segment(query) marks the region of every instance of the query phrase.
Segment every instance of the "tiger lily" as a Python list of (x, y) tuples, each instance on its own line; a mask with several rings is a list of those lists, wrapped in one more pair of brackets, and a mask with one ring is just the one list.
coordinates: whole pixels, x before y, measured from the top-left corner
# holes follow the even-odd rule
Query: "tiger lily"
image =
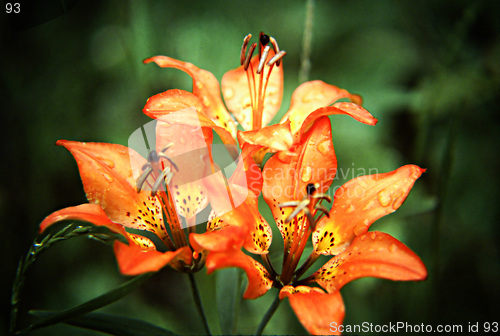
[[(67, 148), (75, 158), (89, 203), (56, 211), (44, 219), (40, 227), (41, 232), (54, 223), (64, 220), (80, 220), (103, 226), (125, 237), (126, 243), (116, 240), (114, 244), (114, 250), (120, 270), (123, 274), (132, 275), (156, 271), (167, 265), (179, 271), (192, 272), (203, 267), (203, 259), (198, 255), (195, 259), (189, 245), (188, 234), (195, 231), (194, 222), (195, 216), (209, 204), (205, 187), (199, 180), (205, 169), (206, 158), (199, 162), (193, 159), (183, 160), (182, 153), (205, 148), (212, 142), (212, 132), (193, 132), (197, 128), (189, 121), (197, 118), (191, 118), (188, 110), (177, 118), (183, 122), (174, 118), (164, 122), (158, 122), (156, 128), (156, 149), (150, 152), (147, 159), (138, 154), (135, 150), (118, 144), (100, 143), (89, 143), (60, 140), (56, 144)], [(165, 252), (158, 251), (156, 244), (143, 233), (147, 231), (156, 235), (164, 245)], [(210, 157), (209, 151), (205, 151), (204, 155)]]
[[(344, 306), (339, 290), (347, 283), (357, 278), (370, 276), (395, 280), (423, 280), (427, 273), (424, 264), (408, 247), (388, 234), (376, 231), (368, 232), (370, 225), (379, 218), (396, 210), (402, 205), (414, 183), (424, 170), (414, 165), (406, 165), (390, 173), (362, 176), (349, 181), (335, 192), (332, 208), (329, 212), (320, 202), (331, 200), (326, 194), (336, 174), (337, 164), (332, 142), (330, 119), (316, 112), (316, 118), (311, 125), (303, 122), (303, 130), (293, 149), (294, 155), (274, 155), (266, 163), (262, 171), (263, 181), (262, 195), (271, 210), (284, 242), (284, 256), (280, 273), (274, 268), (268, 255), (271, 239), (268, 224), (257, 217), (231, 213), (214, 220), (217, 228), (230, 227), (237, 221), (255, 221), (255, 231), (250, 235), (260, 243), (261, 249), (257, 251), (249, 249), (247, 242), (229, 238), (216, 243), (208, 233), (204, 235), (194, 234), (190, 236), (191, 245), (197, 250), (209, 250), (205, 265), (209, 273), (221, 268), (238, 267), (246, 272), (248, 283), (244, 298), (251, 299), (259, 297), (274, 287), (279, 289), (279, 299), (288, 299), (299, 320), (310, 334), (330, 334), (330, 322), (341, 324), (344, 316)], [(311, 275), (306, 273), (321, 255), (331, 256), (330, 260)], [(311, 237), (313, 249), (308, 258), (301, 258)], [(260, 255), (260, 262), (241, 250), (243, 248), (254, 254)]]
[[(261, 148), (259, 153), (255, 147), (254, 158), (257, 164), (261, 164), (264, 154), (268, 151), (272, 152), (287, 151), (297, 143), (304, 123), (310, 126), (310, 122), (319, 115), (347, 114), (362, 122), (373, 124), (377, 121), (360, 105), (362, 101), (360, 96), (321, 81), (310, 81), (299, 86), (293, 93), (290, 108), (278, 124), (267, 126), (275, 116), (280, 107), (283, 93), (283, 71), (282, 62), (286, 52), (280, 49), (276, 39), (261, 32), (258, 43), (250, 44), (251, 34), (247, 35), (244, 39), (240, 55), (240, 66), (224, 74), (220, 85), (213, 74), (190, 63), (181, 61), (165, 56), (157, 56), (146, 59), (144, 63), (154, 63), (163, 68), (175, 68), (186, 72), (193, 80), (193, 93), (176, 89), (160, 93), (150, 98), (144, 108), (144, 113), (153, 118), (189, 107), (195, 107), (201, 120), (213, 122), (215, 130), (225, 144), (235, 144), (237, 138), (241, 149), (246, 145)], [(246, 132), (237, 131), (237, 122)], [(351, 100), (348, 102), (336, 102), (341, 99)], [(220, 95), (221, 88), (226, 106)], [(316, 116), (309, 116), (315, 111)], [(253, 56), (257, 49), (257, 54)]]

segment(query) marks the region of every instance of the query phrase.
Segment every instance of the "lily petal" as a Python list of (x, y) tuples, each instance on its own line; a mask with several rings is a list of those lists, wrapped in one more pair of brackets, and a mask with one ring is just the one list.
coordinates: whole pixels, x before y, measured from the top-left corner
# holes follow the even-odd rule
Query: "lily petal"
[(121, 273), (127, 275), (137, 275), (150, 272), (155, 272), (164, 267), (177, 258), (181, 258), (188, 264), (191, 262), (192, 254), (189, 247), (186, 246), (175, 251), (168, 251), (163, 253), (155, 250), (143, 250), (138, 244), (129, 241), (129, 245), (115, 240), (114, 250)]
[(42, 232), (48, 227), (57, 222), (65, 220), (75, 220), (88, 222), (95, 225), (107, 227), (109, 229), (113, 232), (126, 236), (125, 229), (121, 225), (114, 223), (108, 218), (106, 214), (99, 205), (87, 203), (81, 205), (62, 209), (55, 212), (45, 218), (40, 225), (40, 232)]
[(135, 166), (141, 166), (146, 163), (145, 159), (133, 150), (121, 145), (104, 143), (86, 143), (63, 140), (58, 140), (57, 145), (63, 146), (71, 152), (77, 162), (85, 192), (90, 203), (98, 204), (104, 211), (110, 220), (131, 228), (153, 232), (162, 239), (168, 237), (164, 225), (159, 202), (147, 191), (137, 191), (132, 172), (131, 164), (132, 160)]
[[(345, 315), (345, 310), (342, 298), (340, 292), (336, 291), (331, 294), (324, 293), (321, 289), (312, 287), (302, 286), (293, 287), (291, 286), (284, 286), (280, 292), (280, 299), (288, 298), (291, 306), (301, 323), (310, 334), (317, 335), (325, 335), (332, 334), (331, 326), (333, 323), (337, 326), (341, 325)], [(333, 333), (337, 335), (341, 333)]]
[(379, 232), (369, 232), (355, 238), (350, 246), (342, 253), (334, 257), (310, 277), (331, 294), (339, 290), (347, 283), (358, 278), (365, 277), (375, 277), (401, 281), (418, 280), (424, 280), (428, 274), (424, 264), (417, 255), (397, 239), (385, 233)]
[[(270, 70), (270, 66), (264, 66), (263, 74), (257, 74), (257, 70), (259, 62), (259, 58), (255, 55), (251, 61), (248, 70), (250, 73), (250, 77), (254, 79), (256, 83), (252, 83), (252, 96), (249, 90), (249, 82), (246, 72), (242, 66), (225, 73), (221, 82), (223, 95), (228, 108), (233, 114), (245, 130), (251, 130), (253, 120), (252, 97), (258, 96), (254, 93), (259, 91), (259, 80), (260, 76), (267, 78)], [(262, 126), (267, 125), (273, 118), (279, 109), (281, 104), (283, 92), (283, 65), (278, 66), (273, 66), (267, 86), (264, 101), (264, 105)], [(269, 52), (269, 59), (274, 56), (274, 49)]]
[(154, 119), (170, 120), (180, 125), (194, 125), (215, 130), (225, 144), (235, 144), (234, 136), (226, 128), (216, 124), (205, 114), (201, 99), (192, 93), (181, 90), (175, 89), (160, 93), (149, 98), (143, 110), (145, 114)]
[(303, 122), (311, 112), (323, 107), (328, 106), (343, 98), (347, 98), (358, 104), (362, 103), (361, 96), (351, 94), (346, 90), (342, 89), (319, 80), (305, 82), (295, 89), (292, 95), (290, 107), (287, 113), (283, 117), (281, 122), (288, 120), (290, 120), (292, 127), (291, 127), (294, 133), (299, 130)]
[(158, 66), (165, 68), (176, 68), (185, 72), (191, 76), (193, 80), (193, 94), (199, 97), (205, 109), (205, 114), (214, 122), (219, 126), (223, 127), (229, 131), (233, 137), (236, 137), (236, 126), (233, 120), (223, 104), (220, 94), (220, 86), (214, 75), (208, 71), (199, 68), (190, 63), (181, 61), (165, 56), (154, 56), (143, 61), (146, 64), (154, 61)]
[(262, 147), (268, 148), (270, 152), (284, 151), (289, 149), (294, 143), (293, 137), (291, 131), (289, 122), (284, 122), (286, 123), (267, 126), (259, 130), (254, 130), (242, 132), (238, 131), (238, 141), (241, 148), (246, 144), (256, 145)]
[(243, 269), (246, 273), (248, 280), (248, 285), (243, 297), (246, 299), (254, 299), (266, 293), (272, 286), (273, 281), (271, 279), (270, 275), (262, 265), (238, 249), (233, 251), (230, 253), (209, 253), (206, 260), (206, 266), (209, 274), (218, 269), (230, 267), (237, 267)]
[(306, 195), (307, 185), (311, 183), (320, 185), (318, 192), (323, 193), (328, 190), (336, 174), (337, 162), (331, 138), (331, 126), (329, 118), (325, 117), (317, 120), (314, 125), (304, 136), (300, 144), (295, 151), (296, 156), (290, 156), (288, 162), (283, 162), (277, 154), (267, 161), (263, 171), (264, 184), (262, 192), (265, 200), (271, 209), (276, 222), (285, 242), (285, 246), (291, 239), (295, 224), (294, 222), (285, 223), (285, 220), (294, 209), (290, 207), (282, 208), (277, 204), (293, 201), (299, 201)]
[(318, 224), (316, 230), (313, 234), (313, 244), (317, 253), (331, 255), (339, 253), (341, 248), (352, 241), (356, 235), (360, 235), (367, 232), (371, 224), (381, 217), (391, 213), (400, 207), (408, 195), (414, 183), (425, 170), (415, 165), (405, 165), (392, 172), (380, 174), (362, 176), (349, 181), (336, 191), (329, 218), (323, 218)]

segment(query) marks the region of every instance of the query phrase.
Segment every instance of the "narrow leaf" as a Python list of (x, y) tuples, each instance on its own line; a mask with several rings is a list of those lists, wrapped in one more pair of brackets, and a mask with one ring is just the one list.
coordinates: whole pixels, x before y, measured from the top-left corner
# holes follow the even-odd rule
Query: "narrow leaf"
[[(64, 321), (64, 323), (74, 326), (107, 333), (118, 336), (171, 336), (176, 334), (168, 330), (159, 327), (141, 320), (120, 316), (101, 313), (91, 313), (70, 318)], [(31, 311), (32, 315), (49, 318), (59, 315), (59, 312), (37, 311)]]

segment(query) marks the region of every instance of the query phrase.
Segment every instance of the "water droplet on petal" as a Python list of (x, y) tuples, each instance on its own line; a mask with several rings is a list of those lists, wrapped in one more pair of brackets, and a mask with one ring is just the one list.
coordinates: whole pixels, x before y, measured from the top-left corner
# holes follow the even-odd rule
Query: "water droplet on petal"
[(309, 166), (307, 166), (303, 168), (301, 174), (301, 178), (303, 182), (307, 182), (311, 179), (312, 175), (312, 168)]
[(196, 83), (196, 87), (201, 90), (201, 88), (202, 90), (204, 86), (203, 85), (201, 82), (197, 81)]
[(391, 204), (392, 200), (391, 194), (385, 189), (382, 190), (378, 192), (377, 197), (378, 201), (381, 206), (385, 207)]
[(329, 146), (330, 139), (324, 139), (318, 144), (317, 149), (323, 156), (325, 156), (329, 153), (330, 145)]
[(395, 244), (393, 244), (389, 247), (389, 251), (391, 252), (395, 252), (398, 248)]
[(370, 235), (371, 239), (374, 239), (372, 240), (376, 239), (377, 235), (376, 232), (371, 232)]
[(202, 100), (203, 104), (205, 107), (209, 107), (210, 106), (210, 102), (207, 96), (203, 96)]
[(234, 96), (234, 92), (232, 88), (225, 88), (223, 94), (224, 92), (224, 98), (228, 100), (232, 98)]
[(186, 143), (186, 141), (184, 137), (180, 137), (179, 140), (180, 143), (182, 144)]
[(111, 167), (111, 169), (115, 167), (115, 162), (109, 159), (101, 159), (103, 163), (104, 162), (110, 169)]
[(112, 183), (114, 181), (113, 177), (108, 174), (108, 173), (101, 171), (101, 173), (104, 178), (108, 183)]
[(346, 212), (345, 210), (346, 214), (349, 214), (354, 212), (355, 210), (355, 208), (353, 204), (350, 204), (346, 210)]
[[(368, 229), (367, 226), (363, 225), (357, 225), (354, 229), (353, 231), (356, 236), (358, 236), (364, 234), (367, 230)], [(362, 239), (363, 241), (363, 238)]]

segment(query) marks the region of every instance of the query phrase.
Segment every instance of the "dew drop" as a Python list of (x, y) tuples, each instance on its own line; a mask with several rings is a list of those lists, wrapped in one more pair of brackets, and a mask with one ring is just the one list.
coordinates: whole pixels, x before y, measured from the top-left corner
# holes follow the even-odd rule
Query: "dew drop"
[(350, 204), (347, 208), (345, 212), (347, 213), (345, 214), (349, 214), (354, 212), (355, 210), (355, 208), (353, 204)]
[(111, 169), (115, 167), (115, 162), (109, 159), (102, 159), (102, 163), (103, 161), (110, 169), (111, 167)]
[(377, 235), (376, 232), (371, 232), (370, 235), (371, 239), (374, 239), (372, 240), (376, 239)]
[(114, 181), (113, 177), (108, 174), (108, 173), (101, 171), (101, 173), (104, 178), (108, 183), (112, 183)]
[(303, 168), (301, 174), (301, 178), (303, 182), (307, 182), (311, 179), (312, 175), (312, 168), (309, 166), (307, 166)]
[(224, 92), (224, 98), (228, 100), (233, 98), (234, 94), (234, 90), (231, 88), (225, 88), (223, 94)]
[(317, 149), (323, 156), (325, 156), (329, 153), (330, 149), (330, 144), (329, 146), (330, 139), (324, 139), (318, 144)]
[(203, 97), (202, 101), (204, 106), (207, 107), (211, 106), (210, 105), (210, 102), (207, 96), (203, 96)]
[(197, 81), (196, 83), (196, 87), (201, 90), (202, 89), (204, 88), (203, 84), (201, 82)]
[[(363, 225), (357, 225), (354, 229), (353, 231), (356, 236), (358, 236), (364, 234), (367, 230), (367, 226)], [(365, 237), (362, 237), (362, 241), (364, 238)]]
[(385, 189), (382, 190), (378, 192), (377, 197), (378, 201), (381, 206), (385, 207), (391, 204), (392, 200), (391, 194)]
[(393, 244), (389, 247), (389, 251), (392, 252), (394, 252), (398, 249), (396, 245), (394, 244)]
[(181, 137), (180, 136), (179, 141), (181, 144), (185, 144), (186, 142), (185, 138), (183, 137)]

